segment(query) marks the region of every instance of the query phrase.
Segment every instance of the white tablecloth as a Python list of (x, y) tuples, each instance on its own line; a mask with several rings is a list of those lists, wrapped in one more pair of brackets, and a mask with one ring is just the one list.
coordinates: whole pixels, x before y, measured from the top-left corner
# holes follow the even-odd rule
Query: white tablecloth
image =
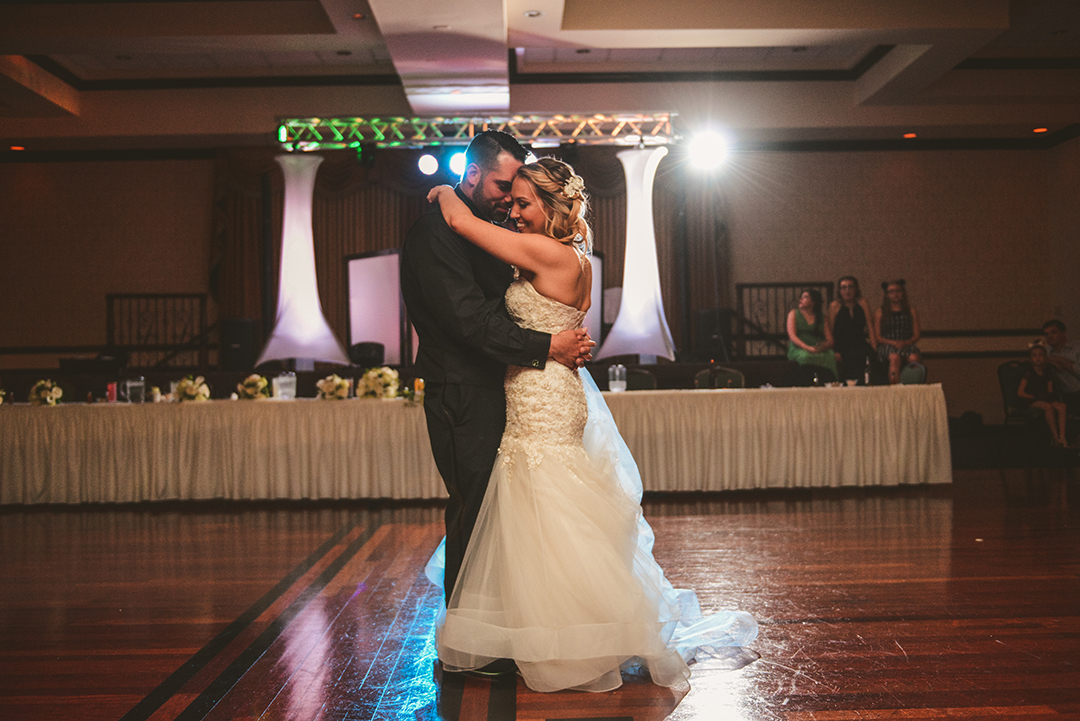
[[(180, 499), (423, 498), (446, 497), (432, 459), (421, 407), (396, 400), (299, 401), (212, 401), (203, 403), (130, 405), (123, 404), (63, 405), (54, 408), (0, 405), (0, 503), (77, 503)], [(715, 490), (780, 487), (886, 485), (951, 481), (945, 402), (939, 385), (871, 388), (684, 391), (639, 391), (605, 395), (617, 422), (640, 467), (647, 490)]]
[(362, 400), (322, 401), (300, 399), (293, 401), (213, 401), (192, 403), (61, 405), (56, 407), (0, 406), (0, 503), (67, 503), (177, 499), (428, 498), (446, 495), (431, 456), (422, 407), (401, 401)]
[(646, 490), (682, 491), (793, 487), (829, 487), (951, 482), (951, 465), (945, 399), (940, 385), (906, 386), (669, 391), (637, 391), (604, 395), (623, 436), (637, 461)]

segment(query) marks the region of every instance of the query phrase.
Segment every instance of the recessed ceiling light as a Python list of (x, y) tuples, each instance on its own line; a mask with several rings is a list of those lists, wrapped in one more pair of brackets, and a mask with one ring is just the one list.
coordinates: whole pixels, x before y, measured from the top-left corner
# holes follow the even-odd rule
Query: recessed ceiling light
[(366, 17), (364, 13), (356, 12), (358, 13), (354, 13), (353, 18), (356, 19), (363, 19)]
[(25, 150), (25, 146), (14, 145), (10, 147), (10, 150), (15, 151), (21, 151)]
[(1035, 133), (1044, 133), (1048, 132), (1048, 128), (1044, 127), (1043, 127), (1033, 129), (1034, 134)]
[(903, 134), (903, 138), (908, 139), (912, 139), (917, 137), (917, 133), (910, 132), (908, 133)]
[(543, 15), (542, 11), (536, 10), (528, 10), (523, 13), (526, 18), (537, 18)]

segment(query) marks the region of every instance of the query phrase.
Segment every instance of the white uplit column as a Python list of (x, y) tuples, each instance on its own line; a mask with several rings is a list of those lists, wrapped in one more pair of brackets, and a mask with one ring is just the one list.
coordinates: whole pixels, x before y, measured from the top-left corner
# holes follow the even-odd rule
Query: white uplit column
[(652, 210), (652, 195), (653, 181), (658, 164), (667, 153), (666, 147), (625, 150), (617, 154), (626, 174), (627, 194), (627, 234), (621, 304), (616, 320), (596, 357), (600, 358), (632, 354), (662, 356), (671, 360), (675, 360), (675, 349), (664, 313), (661, 291)]
[(285, 184), (282, 242), (280, 257), (279, 286), (275, 326), (256, 365), (272, 360), (297, 359), (299, 368), (315, 360), (349, 365), (347, 354), (329, 326), (322, 311), (317, 285), (312, 225), (312, 205), (315, 177), (323, 157), (309, 154), (287, 154), (275, 157), (284, 172)]

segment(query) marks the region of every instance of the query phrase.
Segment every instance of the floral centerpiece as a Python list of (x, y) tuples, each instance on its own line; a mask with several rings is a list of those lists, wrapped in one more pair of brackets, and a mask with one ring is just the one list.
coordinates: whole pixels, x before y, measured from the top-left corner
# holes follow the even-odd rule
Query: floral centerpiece
[(29, 401), (31, 405), (38, 406), (46, 405), (53, 406), (58, 403), (63, 394), (61, 387), (50, 379), (45, 379), (37, 381), (31, 390), (29, 396)]
[(334, 400), (347, 399), (351, 383), (348, 379), (344, 379), (334, 374), (333, 374), (316, 383), (319, 399), (326, 400)]
[(399, 373), (395, 370), (385, 366), (367, 370), (359, 381), (357, 391), (358, 397), (373, 398), (393, 398), (398, 396), (399, 386)]
[(207, 401), (210, 397), (210, 391), (208, 385), (206, 384), (203, 376), (193, 377), (189, 375), (179, 382), (176, 389), (176, 400), (180, 402), (191, 401)]
[(270, 394), (269, 383), (267, 379), (263, 376), (258, 374), (251, 374), (243, 381), (237, 385), (237, 397), (240, 399), (255, 399), (268, 398)]

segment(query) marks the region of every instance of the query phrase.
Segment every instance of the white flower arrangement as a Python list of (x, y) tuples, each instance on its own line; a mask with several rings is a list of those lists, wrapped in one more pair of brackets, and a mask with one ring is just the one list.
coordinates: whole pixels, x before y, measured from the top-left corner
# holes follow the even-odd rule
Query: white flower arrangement
[(318, 391), (318, 398), (322, 400), (339, 400), (348, 398), (351, 381), (333, 374), (316, 383)]
[(240, 399), (255, 399), (268, 398), (270, 394), (269, 383), (267, 379), (263, 376), (258, 374), (251, 374), (243, 381), (237, 385), (237, 394), (233, 394)]
[(189, 375), (179, 382), (176, 389), (175, 400), (180, 402), (193, 401), (207, 401), (210, 397), (210, 391), (208, 385), (206, 384), (203, 376), (193, 377)]
[(31, 405), (36, 406), (43, 406), (41, 405), (53, 406), (58, 403), (63, 394), (61, 387), (50, 379), (44, 379), (38, 381), (31, 390), (29, 396), (29, 401)]
[(367, 370), (358, 383), (357, 393), (358, 397), (371, 398), (394, 398), (398, 396), (399, 386), (399, 373), (395, 370), (385, 366)]

